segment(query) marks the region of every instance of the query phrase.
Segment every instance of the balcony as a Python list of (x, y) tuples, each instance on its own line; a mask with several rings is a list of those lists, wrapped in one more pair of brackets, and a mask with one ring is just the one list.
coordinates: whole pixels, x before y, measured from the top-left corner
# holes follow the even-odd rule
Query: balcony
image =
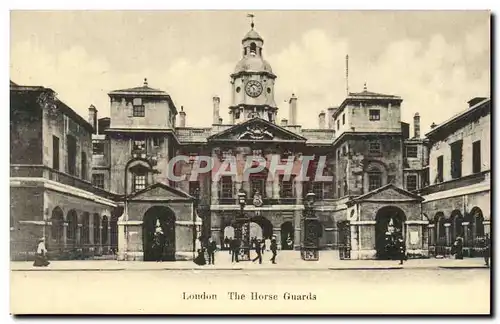
[(35, 177), (42, 178), (58, 182), (59, 183), (73, 187), (92, 193), (108, 199), (115, 199), (114, 195), (100, 188), (93, 186), (90, 182), (51, 168), (41, 165), (11, 165), (10, 170), (10, 177), (27, 177), (25, 178)]
[(421, 189), (417, 192), (421, 195), (426, 195), (438, 192), (459, 188), (481, 183), (485, 181), (490, 178), (490, 170), (489, 170), (463, 177), (444, 182), (432, 185)]

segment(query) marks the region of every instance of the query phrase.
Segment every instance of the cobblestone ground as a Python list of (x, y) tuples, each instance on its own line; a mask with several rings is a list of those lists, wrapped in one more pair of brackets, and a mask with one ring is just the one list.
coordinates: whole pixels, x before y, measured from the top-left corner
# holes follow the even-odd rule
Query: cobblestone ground
[[(406, 313), (447, 314), (490, 313), (490, 271), (483, 269), (400, 269), (396, 270), (348, 270), (300, 271), (294, 270), (281, 272), (264, 270), (260, 271), (182, 270), (158, 271), (153, 270), (133, 271), (11, 271), (11, 312), (16, 313), (75, 313), (112, 314), (116, 313), (141, 314), (188, 313), (192, 314), (219, 313), (261, 314), (266, 313), (327, 313), (331, 314), (362, 313), (402, 314)], [(190, 296), (204, 294), (215, 295), (217, 299), (184, 299)], [(230, 300), (229, 292), (247, 295), (245, 300)], [(252, 300), (252, 291), (263, 298), (276, 295), (276, 300)], [(297, 300), (297, 295), (306, 295)]]

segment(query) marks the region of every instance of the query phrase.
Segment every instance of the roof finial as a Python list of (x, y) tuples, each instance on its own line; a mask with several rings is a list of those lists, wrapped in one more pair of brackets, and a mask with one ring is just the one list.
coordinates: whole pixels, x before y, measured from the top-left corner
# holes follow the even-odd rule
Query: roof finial
[(367, 89), (367, 84), (365, 81), (364, 86), (364, 90), (366, 93)]
[(250, 18), (251, 18), (251, 28), (253, 29), (255, 25), (254, 22), (253, 17), (254, 19), (254, 15), (252, 14), (247, 14), (247, 17)]
[(147, 87), (148, 85), (147, 78), (144, 78), (144, 87)]

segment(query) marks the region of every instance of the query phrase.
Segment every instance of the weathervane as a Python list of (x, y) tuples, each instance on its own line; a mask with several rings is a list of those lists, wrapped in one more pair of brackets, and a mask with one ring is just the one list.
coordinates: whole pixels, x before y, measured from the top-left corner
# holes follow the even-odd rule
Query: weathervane
[(254, 22), (253, 18), (256, 17), (252, 14), (247, 14), (247, 17), (250, 18), (251, 18), (251, 27), (253, 30), (254, 26)]

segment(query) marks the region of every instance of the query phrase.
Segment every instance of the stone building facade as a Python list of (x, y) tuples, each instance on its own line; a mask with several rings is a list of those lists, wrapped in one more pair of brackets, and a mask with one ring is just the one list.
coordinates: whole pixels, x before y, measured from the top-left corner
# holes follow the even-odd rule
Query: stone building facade
[(56, 99), (54, 90), (38, 86), (23, 86), (10, 82), (10, 141), (10, 207), (11, 259), (16, 260), (25, 260), (33, 257), (38, 238), (46, 237), (48, 251), (51, 258), (91, 257), (109, 253), (114, 242), (117, 217), (114, 212), (117, 204), (114, 196), (105, 191), (95, 187), (90, 183), (92, 157), (91, 138), (94, 129), (93, 124), (86, 121), (61, 101)]

